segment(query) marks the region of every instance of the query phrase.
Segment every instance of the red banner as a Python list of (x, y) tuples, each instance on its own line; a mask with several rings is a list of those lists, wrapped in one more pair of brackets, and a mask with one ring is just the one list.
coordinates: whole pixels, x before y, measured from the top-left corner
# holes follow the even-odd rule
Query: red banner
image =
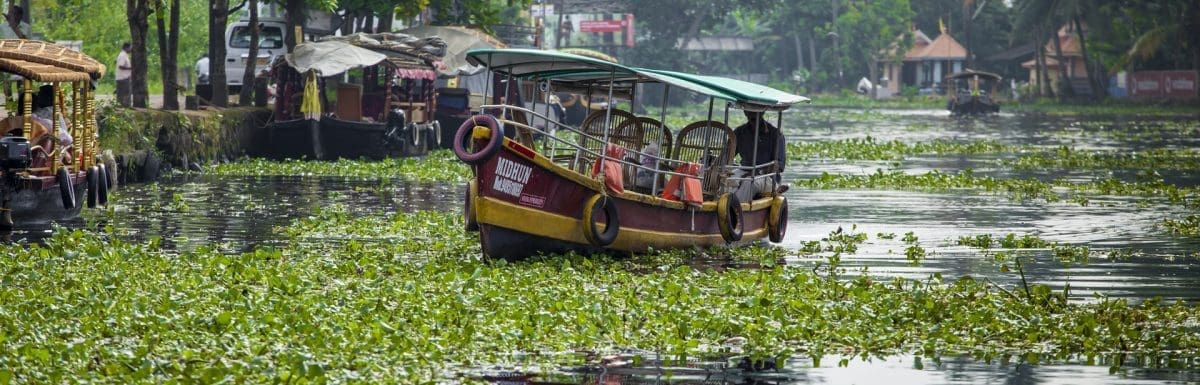
[(600, 33), (621, 31), (626, 28), (628, 22), (625, 20), (586, 20), (580, 22), (580, 32)]
[(1137, 98), (1154, 98), (1187, 99), (1195, 98), (1198, 84), (1198, 79), (1196, 71), (1140, 71), (1130, 74), (1128, 81), (1128, 88), (1131, 96)]

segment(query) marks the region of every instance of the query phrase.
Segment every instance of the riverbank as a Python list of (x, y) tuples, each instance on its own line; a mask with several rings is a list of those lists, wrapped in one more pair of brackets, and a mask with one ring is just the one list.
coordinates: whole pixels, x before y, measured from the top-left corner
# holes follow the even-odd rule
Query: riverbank
[(270, 117), (270, 111), (264, 108), (244, 107), (217, 109), (213, 108), (196, 111), (171, 111), (122, 108), (113, 104), (105, 104), (100, 107), (98, 116), (101, 147), (106, 153), (110, 152), (118, 167), (119, 182), (154, 181), (163, 170), (174, 167), (196, 169), (213, 162), (230, 160), (246, 156), (261, 155), (255, 150), (263, 147), (267, 139), (265, 126)]

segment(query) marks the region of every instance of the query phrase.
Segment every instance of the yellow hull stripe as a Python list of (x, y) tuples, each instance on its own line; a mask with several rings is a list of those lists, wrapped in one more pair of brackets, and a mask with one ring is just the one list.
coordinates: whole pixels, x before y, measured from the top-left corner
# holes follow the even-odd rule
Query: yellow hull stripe
[[(533, 235), (585, 245), (589, 244), (583, 234), (582, 220), (481, 196), (475, 199), (476, 216), (479, 223), (497, 226)], [(607, 248), (625, 251), (641, 251), (651, 248), (662, 249), (683, 248), (695, 246), (704, 247), (726, 244), (719, 233), (707, 234), (666, 232), (633, 228), (622, 226), (615, 241)], [(756, 240), (765, 237), (767, 230), (763, 224), (755, 229), (745, 229), (741, 243)]]

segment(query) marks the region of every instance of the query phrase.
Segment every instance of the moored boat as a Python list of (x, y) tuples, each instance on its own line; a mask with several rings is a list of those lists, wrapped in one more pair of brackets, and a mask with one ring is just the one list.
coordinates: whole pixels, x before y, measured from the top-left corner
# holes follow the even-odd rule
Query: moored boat
[(400, 34), (357, 34), (322, 41), (302, 43), (273, 68), (273, 75), (282, 89), (273, 120), (268, 126), (274, 156), (317, 159), (360, 158), (377, 159), (425, 154), (441, 129), (433, 117), (434, 101), (435, 63), (440, 57), (438, 40), (417, 39)]
[(946, 76), (946, 83), (951, 86), (951, 94), (946, 108), (954, 115), (974, 115), (995, 113), (999, 112), (999, 104), (992, 96), (1001, 77), (993, 73), (971, 70), (967, 70)]
[(0, 72), (20, 76), (17, 108), (0, 122), (0, 230), (10, 230), (24, 223), (70, 218), (78, 215), (82, 206), (92, 207), (107, 204), (109, 179), (106, 166), (98, 161), (98, 140), (95, 110), (93, 82), (103, 76), (105, 66), (81, 53), (59, 45), (40, 41), (13, 39), (0, 41)]
[[(540, 118), (535, 112), (494, 99), (483, 108), (487, 115), (477, 115), (458, 128), (453, 145), (459, 159), (474, 166), (474, 179), (470, 181), (464, 206), (468, 229), (479, 230), (482, 250), (488, 257), (518, 259), (539, 253), (572, 252), (591, 253), (628, 253), (648, 250), (737, 245), (768, 238), (778, 243), (786, 232), (787, 202), (777, 187), (782, 166), (774, 161), (749, 162), (752, 166), (740, 166), (735, 161), (736, 137), (728, 124), (729, 108), (774, 113), (777, 126), (785, 109), (808, 99), (759, 85), (730, 79), (629, 67), (597, 59), (558, 52), (506, 49), (470, 51), (467, 57), (499, 76), (533, 80), (561, 90), (599, 90), (613, 101), (632, 98), (640, 84), (659, 83), (669, 90), (685, 90), (709, 97), (709, 117), (674, 131), (663, 125), (665, 108), (658, 117), (637, 116), (610, 103), (605, 110), (593, 112), (579, 127), (559, 124), (556, 130), (541, 130), (524, 122)], [(723, 120), (712, 117), (716, 99), (727, 102)], [(768, 186), (741, 199), (746, 183)]]

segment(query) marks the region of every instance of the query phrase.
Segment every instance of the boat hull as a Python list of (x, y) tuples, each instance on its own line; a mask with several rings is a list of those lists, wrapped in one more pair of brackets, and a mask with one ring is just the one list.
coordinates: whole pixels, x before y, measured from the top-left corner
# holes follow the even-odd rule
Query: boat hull
[(999, 104), (990, 100), (975, 96), (952, 99), (949, 103), (948, 108), (952, 114), (959, 115), (972, 115), (998, 113), (999, 109)]
[(298, 119), (294, 120), (273, 122), (268, 125), (269, 142), (271, 147), (267, 153), (278, 159), (322, 159), (324, 155), (321, 146), (321, 127), (318, 120)]
[(76, 202), (73, 208), (65, 209), (63, 205), (61, 191), (58, 184), (53, 177), (26, 177), (5, 186), (0, 191), (0, 202), (8, 200), (7, 204), (10, 209), (14, 228), (20, 228), (24, 225), (38, 223), (45, 223), (50, 221), (71, 219), (77, 217), (81, 211), (81, 207), (87, 204), (87, 195), (86, 174), (82, 172), (76, 172), (71, 176)]
[(399, 137), (388, 139), (387, 134), (388, 127), (384, 124), (346, 121), (330, 117), (325, 117), (320, 120), (295, 120), (272, 123), (269, 127), (272, 149), (270, 153), (277, 158), (333, 160), (340, 159), (371, 159), (376, 160), (388, 157), (400, 157), (421, 156), (428, 152), (429, 125), (413, 125), (418, 132), (415, 139), (409, 129), (399, 133)]
[[(590, 243), (585, 235), (584, 214), (587, 200), (603, 191), (604, 186), (598, 181), (560, 166), (514, 141), (505, 138), (500, 151), (475, 167), (476, 192), (469, 205), (480, 226), (482, 249), (485, 255), (495, 258), (519, 259), (542, 253), (578, 252), (583, 254), (604, 253), (634, 253), (657, 249), (702, 248), (750, 243), (766, 237), (768, 214), (773, 198), (769, 197), (742, 204), (742, 238), (737, 242), (726, 242), (721, 233), (716, 202), (709, 201), (695, 207), (632, 192), (605, 194), (615, 203), (619, 226), (615, 241), (603, 246)], [(602, 212), (591, 219), (603, 224), (607, 219)]]

